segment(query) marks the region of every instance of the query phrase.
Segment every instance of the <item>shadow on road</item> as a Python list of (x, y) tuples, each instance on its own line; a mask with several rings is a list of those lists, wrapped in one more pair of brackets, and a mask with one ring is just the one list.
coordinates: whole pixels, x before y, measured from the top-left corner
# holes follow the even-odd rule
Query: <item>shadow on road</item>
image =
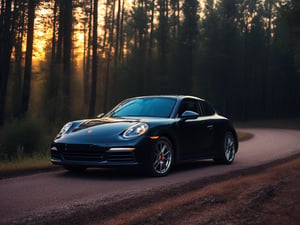
[[(143, 169), (136, 167), (138, 168), (89, 168), (82, 172), (75, 172), (71, 171), (63, 170), (55, 174), (59, 177), (66, 178), (87, 179), (92, 180), (90, 179), (100, 180), (98, 179), (105, 180), (129, 180), (146, 179), (144, 178), (153, 179), (164, 179), (162, 178), (152, 177), (147, 174)], [(169, 175), (175, 174), (182, 173), (186, 171), (199, 170), (197, 169), (213, 166), (218, 166), (211, 160), (203, 160), (199, 161), (189, 162), (178, 164), (180, 165), (175, 165)]]

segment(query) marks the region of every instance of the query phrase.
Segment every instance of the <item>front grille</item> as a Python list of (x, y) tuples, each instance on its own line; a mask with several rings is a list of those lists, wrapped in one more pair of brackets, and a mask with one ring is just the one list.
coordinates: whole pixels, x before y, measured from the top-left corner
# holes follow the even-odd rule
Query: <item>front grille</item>
[(85, 144), (56, 144), (55, 147), (59, 150), (57, 151), (51, 151), (52, 157), (61, 158), (62, 160), (83, 161), (94, 161), (101, 162), (105, 161), (114, 163), (121, 162), (119, 163), (130, 162), (135, 162), (135, 155), (133, 151), (108, 151), (109, 148), (101, 147), (93, 145)]
[(122, 162), (135, 161), (134, 155), (133, 152), (129, 152), (126, 151), (122, 152), (109, 152), (107, 155), (107, 160), (111, 162)]
[(84, 161), (102, 161), (104, 158), (104, 153), (106, 149), (101, 148), (93, 145), (80, 145), (66, 144), (61, 150), (61, 152), (65, 160)]

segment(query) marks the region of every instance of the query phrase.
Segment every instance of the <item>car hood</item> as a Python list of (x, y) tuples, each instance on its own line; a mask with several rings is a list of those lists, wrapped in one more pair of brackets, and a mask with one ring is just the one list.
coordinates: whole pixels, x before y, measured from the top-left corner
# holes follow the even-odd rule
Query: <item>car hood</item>
[(123, 118), (125, 119), (115, 118), (102, 118), (100, 119), (95, 119), (76, 121), (72, 122), (76, 126), (72, 126), (71, 130), (66, 134), (56, 139), (55, 142), (72, 143), (103, 143), (103, 141), (108, 141), (116, 140), (116, 138), (122, 138), (121, 134), (128, 128), (132, 125), (141, 121), (137, 119), (131, 119)]

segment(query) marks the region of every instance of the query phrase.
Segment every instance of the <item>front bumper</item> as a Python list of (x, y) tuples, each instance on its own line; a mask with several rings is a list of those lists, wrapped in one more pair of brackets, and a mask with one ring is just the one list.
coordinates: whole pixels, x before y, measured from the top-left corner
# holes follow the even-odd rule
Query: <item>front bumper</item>
[(56, 165), (69, 166), (97, 167), (105, 167), (134, 166), (141, 166), (147, 163), (151, 158), (151, 149), (153, 145), (153, 141), (149, 138), (146, 138), (138, 142), (134, 145), (125, 146), (123, 145), (118, 146), (116, 145), (111, 146), (107, 145), (87, 144), (53, 143), (51, 146), (51, 162)]

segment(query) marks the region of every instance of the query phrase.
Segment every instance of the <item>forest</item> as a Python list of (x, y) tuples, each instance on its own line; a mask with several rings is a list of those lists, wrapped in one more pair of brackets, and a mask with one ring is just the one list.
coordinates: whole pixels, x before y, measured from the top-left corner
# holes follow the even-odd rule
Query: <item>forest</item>
[(236, 121), (269, 118), (292, 118), (300, 115), (300, 0), (30, 0), (26, 1), (10, 0), (0, 0), (0, 135), (1, 158), (5, 158), (20, 147), (24, 152), (32, 152), (37, 140), (52, 133), (66, 122), (75, 119), (94, 117), (101, 112), (106, 112), (117, 103), (127, 97), (155, 94), (183, 94), (199, 96), (211, 102), (220, 113)]

